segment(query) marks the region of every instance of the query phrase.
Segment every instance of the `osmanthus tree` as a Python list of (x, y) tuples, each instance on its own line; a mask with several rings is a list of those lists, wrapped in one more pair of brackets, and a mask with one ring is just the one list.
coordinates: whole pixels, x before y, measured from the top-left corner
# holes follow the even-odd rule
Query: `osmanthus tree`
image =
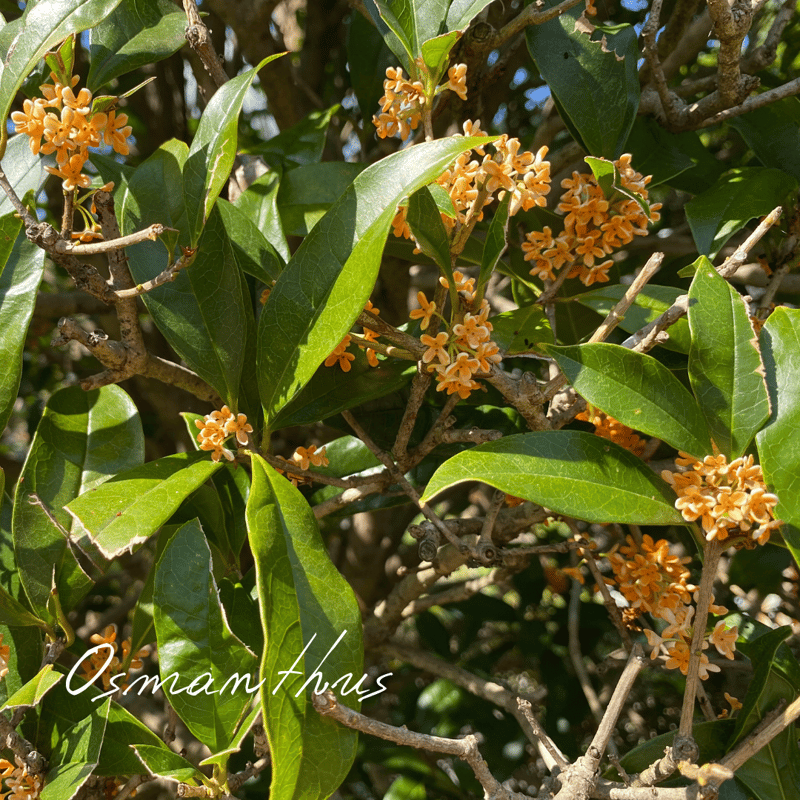
[(289, 798), (559, 798), (786, 800), (800, 794), (800, 669), (789, 638), (800, 628), (797, 561), (800, 556), (800, 313), (791, 304), (800, 252), (799, 22), (793, 0), (500, 3), (482, 0), (245, 3), (238, 0), (121, 0), (2, 2), (0, 270), (0, 423), (2, 442), (0, 541), (0, 795), (18, 800), (128, 797)]

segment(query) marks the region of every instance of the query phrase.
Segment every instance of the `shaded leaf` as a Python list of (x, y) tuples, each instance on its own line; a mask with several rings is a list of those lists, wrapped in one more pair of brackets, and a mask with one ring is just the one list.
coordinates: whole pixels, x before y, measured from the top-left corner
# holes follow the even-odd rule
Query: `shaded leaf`
[(278, 209), (277, 199), (280, 183), (281, 173), (272, 171), (265, 174), (253, 181), (248, 187), (236, 200), (234, 205), (246, 215), (256, 226), (280, 256), (284, 263), (289, 260), (290, 254), (284, 233)]
[(674, 494), (666, 483), (659, 478), (638, 458), (614, 443), (585, 432), (562, 430), (529, 433), (511, 436), (476, 446), (451, 458), (436, 471), (422, 497), (426, 501), (446, 488), (468, 480), (481, 481), (510, 494), (530, 500), (556, 512), (592, 522), (625, 522), (637, 524), (684, 524), (681, 515), (674, 507)]
[(316, 164), (321, 161), (331, 117), (341, 108), (338, 104), (328, 108), (312, 112), (299, 122), (263, 143), (250, 147), (246, 152), (265, 156), (267, 161), (278, 160), (287, 170), (297, 166)]
[[(576, 138), (593, 155), (613, 159), (621, 154), (636, 117), (639, 101), (639, 83), (636, 65), (639, 58), (636, 32), (632, 26), (598, 27), (589, 35), (576, 22), (583, 13), (583, 6), (577, 6), (545, 24), (527, 26), (526, 34), (529, 51), (541, 74), (551, 89), (565, 123)], [(555, 6), (556, 2), (547, 2), (542, 8)]]
[(671, 179), (689, 170), (697, 163), (697, 159), (692, 157), (693, 146), (702, 146), (696, 132), (674, 133), (667, 131), (652, 117), (637, 116), (625, 146), (625, 151), (632, 153), (632, 162), (641, 174), (653, 176), (649, 187), (664, 183), (671, 184)]
[(448, 233), (444, 226), (436, 203), (428, 187), (423, 187), (409, 197), (406, 220), (422, 252), (432, 258), (449, 280), (453, 281), (450, 252), (450, 243)]
[(490, 318), (493, 328), (491, 338), (506, 356), (512, 356), (517, 353), (529, 352), (534, 349), (538, 349), (535, 345), (553, 342), (553, 333), (545, 313), (540, 305), (532, 305), (500, 314)]
[(216, 207), (223, 225), (225, 233), (233, 248), (233, 252), (240, 269), (244, 272), (251, 275), (269, 286), (278, 276), (283, 267), (283, 261), (274, 248), (251, 218), (238, 207), (221, 198), (217, 202)]
[(690, 288), (688, 318), (692, 339), (689, 357), (689, 375), (693, 391), (699, 403), (715, 443), (721, 452), (733, 459), (742, 455), (769, 415), (769, 403), (762, 364), (755, 335), (742, 297), (716, 271), (708, 260), (701, 257), (695, 277)]
[[(378, 109), (379, 98), (383, 95), (383, 84), (386, 69), (397, 64), (396, 57), (386, 44), (379, 30), (363, 14), (351, 14), (347, 32), (347, 58), (349, 69), (350, 83), (358, 101), (362, 118), (367, 122)], [(367, 5), (374, 9), (374, 5), (368, 1)]]
[(743, 228), (750, 220), (765, 215), (784, 202), (787, 194), (796, 190), (798, 181), (781, 170), (758, 167), (732, 169), (726, 173), (711, 187), (688, 202), (685, 207), (686, 215), (699, 253), (713, 258), (732, 235)]
[[(37, 193), (46, 175), (44, 168), (46, 164), (52, 166), (53, 160), (41, 154), (34, 154), (31, 150), (29, 144), (30, 140), (26, 133), (10, 137), (8, 141), (3, 162), (3, 167), (10, 184), (20, 199), (24, 199), (27, 193), (31, 191)], [(0, 217), (15, 211), (10, 199), (3, 192), (0, 198)]]
[(90, 39), (89, 70), (85, 85), (94, 93), (115, 78), (147, 64), (151, 64), (168, 57), (181, 48), (186, 40), (186, 15), (167, 0), (122, 0), (115, 10), (92, 29)]

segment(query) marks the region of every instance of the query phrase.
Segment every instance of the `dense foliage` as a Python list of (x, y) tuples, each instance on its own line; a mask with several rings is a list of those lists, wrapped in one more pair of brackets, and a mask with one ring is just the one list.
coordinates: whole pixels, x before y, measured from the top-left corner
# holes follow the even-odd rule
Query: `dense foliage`
[(701, 0), (505, 3), (488, 0), (203, 0), (48, 0), (5, 2), (1, 10), (0, 404), (0, 795), (16, 800), (136, 797), (293, 798), (558, 798), (784, 800), (800, 794), (800, 671), (791, 638), (800, 630), (800, 405), (800, 311), (793, 307), (800, 253), (800, 22), (793, 1)]

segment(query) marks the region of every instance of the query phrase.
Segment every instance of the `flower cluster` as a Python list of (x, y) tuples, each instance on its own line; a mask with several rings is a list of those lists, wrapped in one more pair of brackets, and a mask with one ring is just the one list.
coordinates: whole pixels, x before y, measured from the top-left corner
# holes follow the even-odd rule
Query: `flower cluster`
[(45, 84), (40, 87), (43, 97), (24, 100), (23, 111), (14, 111), (11, 116), (16, 132), (27, 133), (33, 154), (55, 154), (57, 167), (46, 167), (49, 172), (61, 178), (64, 191), (70, 192), (90, 185), (90, 177), (81, 172), (89, 156), (89, 148), (98, 148), (104, 143), (123, 156), (129, 153), (128, 139), (132, 132), (127, 116), (114, 110), (92, 112), (92, 93), (84, 87), (75, 95), (74, 90), (79, 78), (73, 77), (69, 86), (60, 83), (55, 74), (51, 73), (52, 84)]
[[(379, 138), (386, 138), (398, 134), (402, 140), (407, 139), (412, 130), (416, 130), (422, 118), (423, 107), (432, 99), (426, 93), (424, 84), (419, 80), (410, 80), (405, 77), (402, 68), (389, 67), (386, 71), (386, 78), (384, 82), (384, 95), (380, 98), (381, 114), (372, 116)], [(457, 64), (448, 70), (448, 83), (436, 89), (433, 94), (446, 90), (454, 91), (463, 101), (467, 99), (466, 78), (466, 64)], [(421, 59), (417, 59), (416, 66), (418, 72), (427, 73), (427, 68)]]
[[(316, 445), (309, 445), (309, 448), (302, 447), (298, 447), (289, 460), (279, 455), (279, 459), (289, 464), (293, 464), (303, 470), (309, 470), (311, 466), (320, 467), (325, 467), (329, 465), (329, 461), (326, 455), (326, 445), (318, 449)], [(295, 487), (302, 485), (311, 485), (312, 479), (308, 477), (302, 476), (276, 468), (280, 474), (285, 474)]]
[[(102, 671), (101, 678), (105, 691), (109, 690), (111, 677), (120, 673), (122, 665), (127, 661), (131, 650), (131, 640), (127, 639), (121, 642), (121, 659), (117, 656), (118, 646), (116, 642), (117, 633), (115, 625), (108, 625), (102, 634), (94, 634), (89, 638), (93, 645), (107, 644), (113, 648), (114, 654), (107, 667), (103, 668), (109, 656), (108, 648), (101, 648), (81, 663), (83, 677), (88, 681), (92, 680)], [(140, 669), (143, 665), (141, 659), (149, 653), (146, 649), (141, 649), (134, 656), (130, 664), (130, 669)], [(118, 685), (123, 689), (127, 687), (127, 681)]]
[[(550, 163), (544, 159), (549, 149), (543, 146), (535, 155), (529, 151), (520, 152), (521, 142), (504, 134), (492, 144), (494, 154), (485, 153), (483, 146), (474, 151), (481, 159), (475, 158), (472, 151), (461, 154), (453, 165), (435, 181), (448, 192), (455, 212), (454, 216), (442, 213), (442, 222), (450, 232), (457, 224), (464, 225), (475, 214), (478, 222), (483, 216), (483, 209), (497, 198), (502, 201), (508, 191), (511, 195), (509, 215), (546, 205), (546, 197), (550, 190)], [(392, 222), (393, 234), (398, 237), (412, 238), (412, 233), (406, 221), (407, 206), (400, 206)], [(468, 120), (463, 126), (464, 136), (487, 136), (480, 128), (480, 120), (473, 122)]]
[[(338, 364), (339, 368), (344, 372), (350, 372), (351, 364), (355, 359), (355, 355), (347, 350), (352, 340), (352, 336), (348, 333), (324, 362), (324, 367), (331, 367)], [(366, 342), (375, 342), (379, 337), (379, 333), (364, 326), (359, 342), (359, 348), (365, 349), (368, 364), (372, 367), (377, 367), (379, 363), (375, 349), (366, 346)], [(364, 307), (364, 311), (369, 311), (377, 316), (381, 311), (369, 301)]]
[(28, 767), (19, 756), (15, 754), (15, 765), (5, 759), (0, 759), (0, 779), (5, 783), (6, 791), (0, 794), (3, 800), (35, 800), (39, 797), (43, 785), (41, 777), (30, 773)]
[[(631, 610), (627, 617), (638, 616), (645, 612), (666, 623), (660, 634), (648, 629), (644, 633), (652, 649), (650, 658), (655, 659), (663, 645), (666, 649), (667, 659), (665, 666), (669, 669), (677, 669), (687, 675), (693, 631), (692, 625), (695, 609), (692, 600), (696, 599), (697, 587), (688, 583), (689, 573), (685, 566), (690, 559), (677, 557), (669, 552), (669, 545), (665, 539), (655, 541), (646, 534), (640, 546), (628, 535), (627, 543), (607, 556), (615, 578), (607, 582), (616, 583), (618, 589), (628, 602)], [(733, 660), (738, 630), (736, 626), (728, 628), (721, 619), (702, 646), (703, 651), (713, 644), (719, 653)], [(707, 655), (702, 653), (700, 659), (700, 678), (706, 680), (710, 672), (719, 671), (719, 667), (710, 663)], [(727, 614), (725, 607), (715, 605), (712, 595), (710, 611), (715, 614)]]
[(706, 539), (724, 542), (736, 540), (764, 544), (768, 541), (771, 531), (779, 527), (783, 522), (774, 518), (774, 510), (779, 497), (768, 492), (760, 465), (754, 463), (752, 454), (738, 458), (729, 463), (724, 455), (708, 455), (701, 462), (682, 452), (676, 460), (679, 472), (662, 471), (662, 476), (673, 488), (678, 495), (675, 505), (686, 521), (701, 523)]
[[(541, 230), (528, 233), (522, 246), (525, 260), (534, 262), (529, 274), (544, 280), (554, 280), (556, 272), (569, 265), (568, 278), (578, 277), (585, 286), (609, 280), (608, 272), (613, 260), (600, 261), (617, 249), (632, 241), (635, 235), (646, 235), (648, 222), (658, 220), (660, 204), (651, 204), (649, 219), (638, 202), (616, 190), (607, 200), (593, 175), (573, 172), (572, 178), (562, 180), (563, 193), (557, 210), (565, 215), (563, 232), (555, 237), (549, 225)], [(646, 200), (648, 196), (647, 186), (652, 176), (644, 177), (630, 166), (631, 155), (625, 153), (614, 163), (619, 172), (622, 187)]]
[(576, 419), (587, 421), (594, 425), (596, 435), (617, 443), (639, 457), (643, 454), (648, 443), (639, 436), (630, 428), (591, 405), (587, 405), (586, 410), (576, 415)]
[(224, 441), (229, 437), (234, 434), (239, 445), (246, 446), (249, 442), (249, 434), (253, 432), (253, 428), (247, 421), (246, 415), (242, 413), (234, 415), (226, 405), (220, 411), (213, 411), (201, 420), (196, 420), (195, 424), (199, 431), (197, 438), (200, 450), (211, 451), (213, 460), (217, 462), (223, 457), (230, 461), (234, 460), (234, 453), (224, 447)]
[[(446, 391), (449, 396), (456, 393), (463, 399), (467, 399), (472, 391), (481, 387), (472, 377), (478, 372), (490, 372), (492, 365), (502, 361), (498, 346), (491, 340), (492, 323), (488, 321), (489, 303), (483, 298), (478, 313), (465, 312), (449, 330), (440, 332), (435, 337), (424, 333), (419, 340), (427, 348), (421, 359), (430, 372), (435, 372), (437, 391)], [(430, 301), (419, 291), (418, 296), (421, 308), (410, 313), (411, 319), (421, 319), (421, 329), (426, 330), (436, 310), (436, 302)], [(473, 305), (475, 298), (475, 278), (467, 279), (457, 270), (453, 276), (456, 283), (456, 289), (469, 308)], [(446, 278), (439, 278), (440, 282), (445, 288), (450, 288)]]

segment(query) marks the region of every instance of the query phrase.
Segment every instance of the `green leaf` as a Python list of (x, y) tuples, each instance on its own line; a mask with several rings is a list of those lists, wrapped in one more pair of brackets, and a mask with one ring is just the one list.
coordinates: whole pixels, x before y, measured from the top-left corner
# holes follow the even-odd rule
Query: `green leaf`
[(97, 765), (107, 725), (111, 701), (107, 700), (101, 707), (97, 708), (89, 715), (66, 731), (57, 743), (50, 758), (50, 768), (44, 780), (44, 786), (39, 796), (43, 800), (72, 800), (91, 775)]
[(481, 267), (478, 280), (478, 285), (482, 290), (506, 249), (509, 218), (509, 206), (511, 195), (507, 194), (498, 207), (491, 221), (484, 245), (481, 261)]
[[(654, 320), (670, 307), (679, 296), (686, 293), (672, 287), (651, 285), (647, 285), (638, 295), (620, 323), (620, 327), (628, 333), (633, 334)], [(596, 311), (600, 314), (607, 315), (623, 297), (629, 287), (619, 284), (615, 284), (588, 291), (575, 297), (577, 302)], [(691, 344), (691, 338), (688, 323), (684, 317), (668, 328), (669, 339), (662, 345), (668, 349), (688, 354)]]
[(240, 270), (251, 275), (269, 286), (273, 280), (276, 280), (284, 265), (281, 258), (252, 219), (237, 206), (219, 197), (216, 207)]
[(637, 116), (624, 149), (632, 154), (632, 162), (641, 174), (652, 176), (652, 180), (647, 186), (651, 187), (664, 183), (671, 184), (671, 179), (691, 169), (697, 164), (697, 159), (692, 157), (693, 146), (702, 146), (695, 131), (676, 134), (666, 130), (652, 117)]
[(15, 494), (13, 532), (16, 559), (24, 589), (35, 613), (48, 620), (47, 602), (50, 595), (54, 573), (62, 607), (69, 611), (93, 584), (83, 571), (62, 532), (55, 527), (41, 508), (30, 504), (29, 497), (35, 493), (65, 530), (72, 531), (72, 521), (63, 506), (78, 495), (99, 485), (113, 475), (141, 463), (144, 453), (144, 441), (137, 410), (128, 395), (116, 385), (111, 385), (87, 393), (77, 386), (61, 389), (50, 397), (33, 439)]
[(775, 168), (787, 173), (800, 181), (800, 100), (795, 97), (789, 97), (730, 120), (728, 124), (740, 133), (742, 137), (765, 167)]
[[(252, 698), (250, 694), (257, 682), (250, 680), (258, 659), (231, 632), (221, 608), (217, 587), (212, 574), (210, 550), (198, 522), (194, 520), (184, 525), (175, 533), (158, 562), (154, 583), (154, 616), (158, 645), (160, 674), (164, 683), (164, 690), (172, 706), (194, 735), (214, 752), (227, 747)], [(246, 682), (242, 685), (235, 681), (246, 676)]]
[(492, 0), (451, 0), (447, 14), (446, 27), (448, 31), (459, 30), (465, 30), (472, 20), (485, 8), (489, 5)]
[[(22, 221), (9, 215), (0, 218), (0, 360), (4, 363), (0, 380), (0, 433), (4, 430), (16, 400), (22, 372), (24, 345), (33, 311), (44, 264), (44, 251), (29, 241), (21, 231)], [(15, 150), (19, 137), (14, 137), (9, 146), (9, 156)]]
[(234, 205), (252, 221), (279, 255), (284, 263), (289, 260), (290, 254), (284, 233), (278, 209), (277, 199), (280, 183), (281, 173), (272, 171), (265, 174), (253, 181), (248, 187), (236, 200)]
[[(30, 140), (27, 134), (20, 134), (10, 138), (7, 144), (3, 167), (9, 182), (19, 198), (24, 199), (28, 192), (37, 192), (42, 184), (46, 174), (44, 168), (45, 164), (52, 165), (52, 159), (32, 152), (29, 145)], [(15, 211), (10, 199), (4, 193), (0, 199), (0, 217)]]
[(132, 747), (150, 775), (193, 785), (201, 784), (205, 776), (192, 764), (180, 755), (168, 749), (145, 744), (139, 744)]
[(46, 54), (44, 58), (47, 68), (55, 75), (57, 80), (64, 85), (69, 85), (73, 74), (75, 37), (71, 35), (57, 48), (52, 50)]
[(436, 203), (428, 187), (423, 187), (409, 197), (406, 220), (422, 252), (429, 256), (440, 268), (447, 279), (453, 282), (450, 251), (450, 243), (448, 233), (444, 226)]
[(341, 108), (338, 104), (328, 108), (312, 112), (299, 122), (263, 143), (248, 148), (245, 152), (264, 156), (269, 162), (276, 159), (288, 170), (297, 166), (317, 164), (321, 161), (331, 117)]
[[(22, 17), (19, 32), (3, 64), (0, 86), (0, 120), (2, 124), (2, 140), (4, 145), (6, 134), (6, 121), (16, 94), (26, 78), (46, 52), (72, 34), (91, 28), (110, 15), (121, 0), (40, 0), (34, 4), (28, 3)], [(4, 148), (0, 145), (0, 157), (5, 153)]]
[(555, 359), (564, 374), (578, 393), (590, 403), (629, 427), (663, 440), (677, 449), (688, 453), (701, 460), (711, 452), (711, 445), (703, 413), (692, 395), (669, 370), (654, 358), (614, 344), (596, 343), (565, 347), (545, 346), (544, 351)]
[(689, 292), (690, 299), (688, 317), (692, 340), (689, 356), (689, 375), (693, 391), (701, 407), (713, 439), (720, 451), (732, 459), (744, 453), (755, 435), (769, 416), (769, 403), (762, 364), (755, 335), (742, 297), (716, 271), (708, 260), (701, 257), (697, 263), (698, 268)]
[(528, 433), (511, 436), (476, 446), (451, 458), (436, 471), (421, 498), (426, 501), (448, 487), (469, 480), (481, 481), (510, 494), (535, 502), (555, 512), (592, 522), (619, 522), (639, 524), (684, 524), (681, 515), (674, 507), (674, 494), (666, 483), (659, 478), (638, 458), (614, 443), (582, 431), (559, 430)]
[(277, 199), (281, 223), (286, 235), (306, 236), (347, 189), (353, 181), (367, 166), (362, 163), (338, 162), (323, 162), (319, 164), (301, 167), (287, 173), (282, 177)]
[(260, 393), (267, 424), (271, 424), (279, 412), (310, 379), (318, 367), (342, 339), (363, 307), (374, 285), (390, 223), (401, 200), (438, 176), (459, 153), (484, 142), (483, 138), (454, 138), (414, 146), (391, 155), (370, 167), (356, 179), (305, 239), (276, 283), (259, 321), (257, 367)]
[(113, 12), (91, 31), (89, 63), (89, 70), (86, 82), (88, 88), (94, 93), (115, 78), (147, 64), (152, 64), (168, 57), (181, 48), (186, 40), (186, 15), (167, 0), (123, 0)]
[(461, 31), (450, 31), (424, 42), (421, 46), (421, 56), (433, 80), (438, 82), (441, 78), (449, 59), (450, 52), (461, 35)]
[[(583, 6), (578, 6), (543, 24), (527, 26), (526, 34), (529, 51), (541, 74), (551, 89), (565, 123), (576, 138), (593, 155), (615, 160), (621, 154), (637, 114), (640, 92), (636, 65), (640, 56), (637, 44), (637, 34), (632, 26), (597, 27), (588, 34), (585, 16), (580, 24), (578, 20), (583, 14)], [(557, 4), (548, 0), (546, 8)]]
[(398, 63), (396, 57), (386, 44), (378, 28), (363, 15), (357, 13), (351, 14), (347, 32), (347, 58), (349, 70), (350, 84), (356, 96), (365, 126), (369, 126), (372, 115), (377, 112), (379, 99), (383, 94), (383, 84), (386, 69)]
[(2, 587), (0, 587), (0, 625), (11, 626), (33, 626), (38, 627), (45, 631), (52, 632), (46, 622), (40, 619), (29, 611)]
[[(790, 680), (775, 664), (777, 651), (783, 646), (783, 641), (792, 633), (788, 625), (763, 634), (753, 641), (737, 643), (737, 647), (751, 659), (754, 671), (743, 706), (736, 719), (736, 726), (729, 743), (729, 749), (742, 740), (782, 701), (793, 702), (800, 690), (800, 682)], [(782, 731), (737, 770), (736, 777), (759, 800), (789, 800), (797, 796), (800, 789), (800, 754), (797, 748), (797, 736), (791, 726)]]
[[(178, 273), (177, 278), (145, 294), (143, 299), (158, 327), (174, 350), (236, 410), (238, 404), (242, 366), (254, 324), (251, 311), (245, 307), (243, 282), (221, 213), (213, 210), (201, 233), (197, 253), (192, 264)], [(189, 244), (185, 234), (189, 225), (181, 194), (174, 189), (182, 183), (181, 171), (187, 156), (186, 145), (173, 140), (163, 145), (137, 169), (127, 186), (121, 190), (120, 215), (124, 235), (132, 233), (154, 222), (161, 222), (181, 231), (180, 238), (174, 235), (160, 242), (144, 241), (127, 249), (131, 273), (138, 284), (158, 276), (178, 254), (177, 246)]]
[(583, 159), (589, 166), (605, 198), (608, 199), (613, 191), (614, 184), (617, 183), (618, 171), (613, 163), (605, 159), (588, 156)]
[(351, 346), (350, 351), (355, 353), (355, 361), (351, 362), (351, 370), (345, 374), (337, 365), (330, 367), (320, 366), (307, 384), (277, 415), (271, 426), (273, 430), (299, 425), (313, 424), (346, 410), (397, 391), (409, 383), (416, 371), (416, 363), (392, 358), (381, 362), (377, 368), (370, 367), (363, 351)]
[(117, 474), (104, 484), (82, 494), (66, 506), (67, 511), (106, 557), (111, 559), (127, 551), (133, 552), (169, 518), (184, 500), (223, 465), (213, 462), (206, 452), (174, 454)]
[(800, 565), (800, 449), (795, 432), (800, 428), (800, 396), (797, 391), (800, 380), (800, 366), (796, 357), (800, 349), (800, 310), (779, 307), (770, 316), (761, 332), (760, 340), (771, 406), (771, 416), (756, 438), (761, 465), (768, 485), (780, 498), (775, 511), (777, 517), (785, 521), (782, 534), (796, 561)]
[(784, 202), (787, 194), (796, 191), (798, 183), (796, 179), (781, 170), (758, 167), (732, 169), (724, 174), (712, 187), (698, 195), (685, 205), (685, 212), (699, 253), (713, 258), (733, 234), (745, 227), (750, 220), (765, 215)]
[(353, 591), (331, 562), (311, 510), (299, 491), (255, 454), (253, 458), (253, 483), (247, 510), (250, 540), (256, 567), (258, 595), (265, 641), (259, 676), (264, 682), (261, 691), (262, 713), (272, 756), (273, 771), (269, 797), (275, 800), (328, 797), (344, 779), (355, 757), (357, 733), (321, 716), (312, 708), (306, 688), (319, 693), (330, 683), (349, 705), (358, 704), (351, 694), (362, 671), (361, 619)]
[[(54, 749), (58, 748), (66, 733), (78, 722), (97, 712), (101, 693), (95, 686), (67, 678), (54, 687), (44, 698), (39, 721), (38, 740)], [(129, 745), (143, 743), (167, 749), (162, 741), (127, 710), (115, 702), (111, 702), (106, 731), (95, 774), (106, 776), (145, 774), (141, 764)]]
[(283, 54), (275, 54), (264, 59), (254, 68), (230, 80), (217, 90), (203, 112), (184, 167), (184, 197), (189, 223), (189, 237), (191, 246), (195, 246), (199, 240), (202, 229), (221, 190), (228, 178), (235, 159), (237, 144), (238, 118), (245, 96), (259, 70)]
[(529, 352), (534, 349), (538, 349), (537, 345), (541, 343), (552, 343), (554, 338), (550, 324), (544, 311), (540, 305), (532, 305), (500, 314), (490, 318), (493, 328), (491, 338), (500, 348), (504, 355), (509, 356), (519, 353)]
[(3, 710), (7, 708), (13, 708), (21, 706), (30, 707), (38, 705), (47, 693), (63, 678), (62, 674), (55, 672), (52, 664), (46, 664), (34, 678), (8, 698), (3, 706)]

